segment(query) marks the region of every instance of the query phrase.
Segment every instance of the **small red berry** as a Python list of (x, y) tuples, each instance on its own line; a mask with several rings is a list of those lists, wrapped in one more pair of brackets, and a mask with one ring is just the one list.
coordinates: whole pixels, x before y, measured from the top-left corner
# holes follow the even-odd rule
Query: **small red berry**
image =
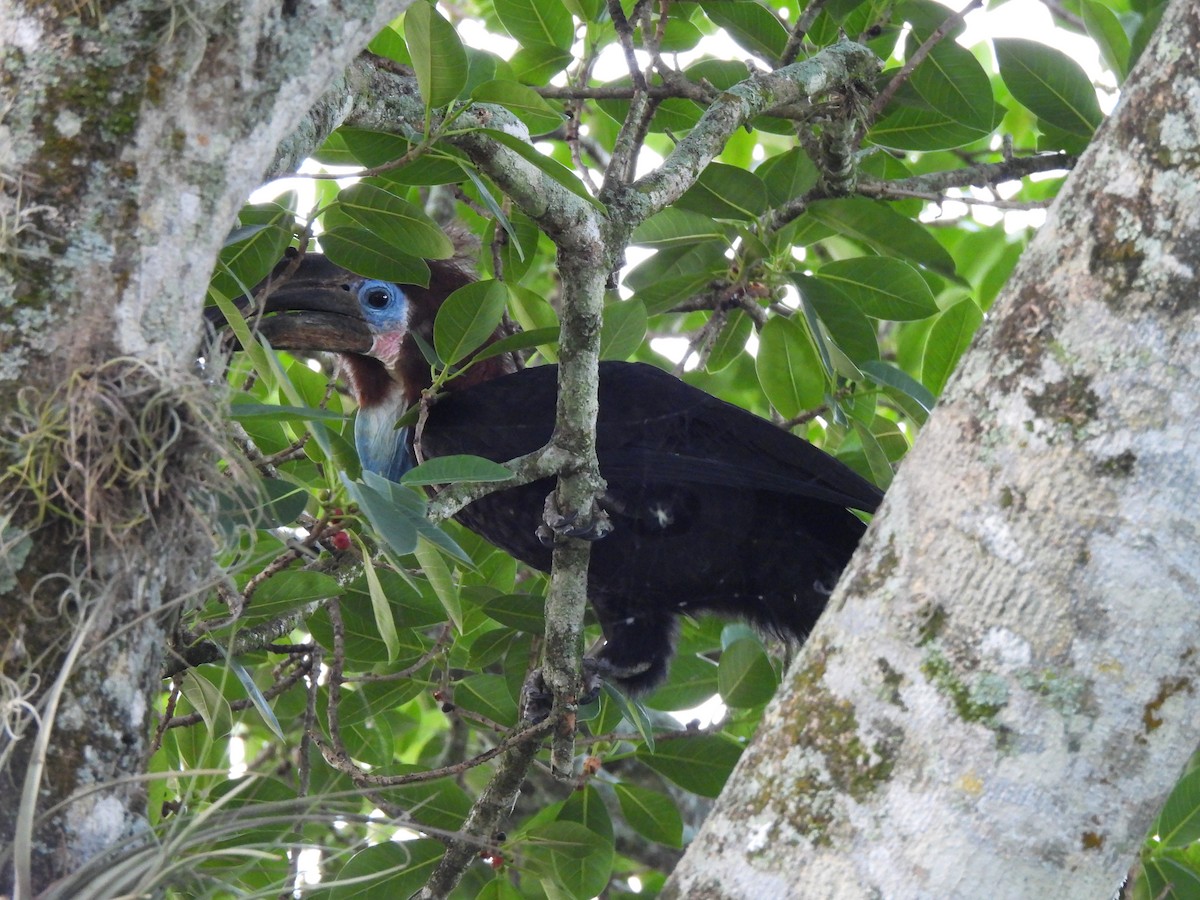
[(339, 552), (349, 550), (351, 546), (352, 542), (348, 533), (344, 531), (337, 531), (331, 536), (330, 540), (333, 548)]

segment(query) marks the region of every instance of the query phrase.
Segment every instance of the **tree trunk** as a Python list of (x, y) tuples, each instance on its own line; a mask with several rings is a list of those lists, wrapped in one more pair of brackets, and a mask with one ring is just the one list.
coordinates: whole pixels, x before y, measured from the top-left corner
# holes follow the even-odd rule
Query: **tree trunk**
[(174, 612), (198, 594), (209, 575), (212, 485), (207, 482), (219, 433), (206, 389), (193, 374), (201, 303), (223, 235), (282, 140), (364, 44), (406, 3), (345, 2), (336, 10), (305, 2), (191, 3), (5, 3), (0, 7), (0, 304), (8, 320), (0, 334), (0, 486), (4, 563), (0, 568), (1, 688), (6, 730), (0, 734), (4, 803), (0, 804), (0, 847), (13, 848), (0, 859), (0, 894), (31, 895), (144, 828), (148, 722)]
[(1200, 351), (1200, 71), (1200, 8), (1187, 0), (1176, 0), (1124, 91), (1120, 104), (1074, 173), (890, 490), (885, 506), (721, 799), (662, 896), (976, 897), (1109, 897), (1127, 871), (1162, 800), (1198, 742), (1200, 658), (1200, 536), (1193, 504), (1200, 493), (1200, 394), (1196, 389)]

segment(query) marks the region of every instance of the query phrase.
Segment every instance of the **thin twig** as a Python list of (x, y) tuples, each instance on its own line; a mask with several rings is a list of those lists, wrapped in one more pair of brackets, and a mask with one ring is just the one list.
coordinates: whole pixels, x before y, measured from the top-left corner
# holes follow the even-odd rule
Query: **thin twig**
[(877, 96), (870, 107), (868, 115), (860, 125), (856, 136), (855, 145), (860, 144), (867, 128), (876, 120), (898, 90), (910, 78), (913, 71), (928, 55), (952, 30), (962, 23), (967, 14), (982, 6), (984, 0), (971, 0), (963, 9), (947, 17), (942, 23), (918, 48), (909, 58), (904, 65)]
[(608, 0), (607, 6), (618, 40), (624, 53), (634, 88), (637, 92), (644, 93), (648, 90), (648, 85), (644, 75), (638, 64), (633, 45), (633, 29), (626, 17), (619, 0)]
[(805, 36), (820, 12), (828, 0), (812, 0), (798, 19), (796, 24), (790, 33), (781, 58), (781, 65), (787, 65), (793, 63), (797, 57)]

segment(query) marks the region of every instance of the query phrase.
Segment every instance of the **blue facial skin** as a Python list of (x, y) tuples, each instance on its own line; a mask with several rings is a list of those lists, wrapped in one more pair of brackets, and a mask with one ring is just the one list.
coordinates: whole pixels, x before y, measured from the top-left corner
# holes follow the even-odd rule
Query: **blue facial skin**
[(374, 280), (364, 280), (356, 289), (358, 300), (364, 319), (373, 330), (380, 333), (402, 330), (407, 326), (408, 304), (406, 296), (399, 286), (390, 282)]
[[(368, 408), (360, 408), (355, 425), (355, 444), (364, 470), (375, 472), (397, 483), (403, 474), (413, 467), (414, 462), (408, 449), (409, 437), (407, 428), (395, 429), (395, 422), (407, 410), (402, 393), (398, 390), (390, 392), (385, 400)], [(363, 318), (374, 332), (381, 334), (402, 331), (407, 326), (408, 310), (407, 298), (399, 286), (393, 283), (375, 280), (365, 280), (355, 288)]]

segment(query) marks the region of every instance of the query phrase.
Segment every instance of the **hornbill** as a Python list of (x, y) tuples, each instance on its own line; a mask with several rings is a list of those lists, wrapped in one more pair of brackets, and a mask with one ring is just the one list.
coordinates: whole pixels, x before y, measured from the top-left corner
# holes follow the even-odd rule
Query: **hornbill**
[[(651, 689), (665, 677), (680, 614), (710, 612), (744, 619), (784, 638), (804, 640), (866, 527), (850, 509), (875, 512), (883, 493), (848, 467), (804, 440), (740, 408), (713, 397), (646, 363), (600, 362), (597, 449), (600, 473), (608, 485), (598, 500), (613, 528), (591, 548), (587, 593), (607, 641), (588, 669), (635, 695)], [(315, 253), (279, 265), (292, 274), (268, 289), (260, 330), (277, 350), (337, 352), (344, 377), (357, 401), (356, 442), (364, 468), (395, 480), (414, 463), (414, 429), (394, 427), (398, 419), (431, 385), (430, 368), (413, 335), (432, 345), (433, 320), (442, 300), (474, 277), (457, 262), (432, 260), (430, 287), (389, 283), (354, 275)], [(429, 408), (420, 439), (420, 458), (469, 453), (502, 463), (540, 449), (550, 440), (555, 418), (558, 367), (547, 365), (518, 369), (514, 356), (501, 354), (474, 365), (460, 378), (451, 379)], [(455, 516), (460, 523), (532, 567), (548, 572), (552, 555), (542, 522), (553, 479), (497, 491), (467, 506)]]

